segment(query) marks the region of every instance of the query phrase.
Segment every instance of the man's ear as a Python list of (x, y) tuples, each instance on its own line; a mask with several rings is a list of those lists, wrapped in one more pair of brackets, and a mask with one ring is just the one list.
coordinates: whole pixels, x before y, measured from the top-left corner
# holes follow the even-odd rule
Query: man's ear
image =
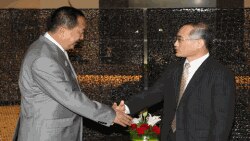
[(198, 39), (198, 43), (197, 41), (198, 45), (198, 48), (201, 48), (205, 46), (205, 41), (202, 39)]
[(59, 35), (60, 38), (64, 38), (65, 34), (65, 28), (63, 26), (59, 26), (61, 27), (58, 27), (58, 31)]

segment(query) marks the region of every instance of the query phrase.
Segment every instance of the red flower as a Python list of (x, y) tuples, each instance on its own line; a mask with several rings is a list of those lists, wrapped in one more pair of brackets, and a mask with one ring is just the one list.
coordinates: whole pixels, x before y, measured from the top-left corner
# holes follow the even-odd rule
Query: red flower
[(137, 124), (131, 124), (130, 128), (133, 130), (135, 130), (137, 128)]
[(139, 135), (143, 135), (145, 131), (146, 130), (148, 129), (144, 127), (140, 127), (136, 129), (138, 134)]
[(153, 132), (155, 132), (158, 136), (160, 133), (160, 128), (159, 127), (155, 125), (155, 126), (152, 127)]
[(144, 123), (145, 124), (141, 124), (140, 128), (141, 127), (148, 129), (151, 127), (149, 125)]
[[(134, 120), (134, 124), (131, 124), (130, 128), (129, 126), (129, 134), (130, 132), (131, 139), (138, 139), (143, 137), (141, 136), (145, 136), (144, 135), (149, 137), (153, 139), (156, 139), (160, 133), (160, 128), (156, 125), (155, 124), (160, 120), (159, 116), (153, 116), (150, 114), (146, 115), (143, 113), (141, 113), (140, 118), (137, 118)], [(153, 126), (151, 125), (153, 122), (155, 126)], [(150, 123), (150, 126), (149, 124)]]
[(136, 129), (136, 130), (138, 134), (138, 135), (142, 135), (146, 132), (145, 131), (149, 129), (151, 127), (147, 124), (141, 124), (139, 128)]

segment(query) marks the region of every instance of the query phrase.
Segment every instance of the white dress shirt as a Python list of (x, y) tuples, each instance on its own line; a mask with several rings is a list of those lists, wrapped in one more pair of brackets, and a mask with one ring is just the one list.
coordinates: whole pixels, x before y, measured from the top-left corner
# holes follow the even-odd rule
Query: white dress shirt
[(190, 68), (187, 70), (189, 70), (187, 82), (185, 87), (186, 89), (186, 87), (195, 73), (203, 62), (209, 57), (209, 53), (207, 53), (207, 54), (197, 59), (190, 62), (189, 63), (187, 59), (186, 59), (184, 64), (187, 63), (191, 64), (190, 65)]

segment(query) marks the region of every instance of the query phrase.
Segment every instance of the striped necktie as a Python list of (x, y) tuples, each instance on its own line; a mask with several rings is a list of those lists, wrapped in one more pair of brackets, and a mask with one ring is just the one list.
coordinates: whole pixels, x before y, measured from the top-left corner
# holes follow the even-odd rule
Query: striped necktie
[[(187, 81), (189, 73), (190, 64), (189, 63), (185, 63), (184, 65), (183, 74), (182, 72), (182, 77), (180, 85), (180, 89), (178, 98), (177, 107), (178, 107), (180, 101), (184, 93), (185, 89), (187, 85)], [(175, 116), (173, 120), (171, 126), (174, 133), (176, 130), (176, 113)]]

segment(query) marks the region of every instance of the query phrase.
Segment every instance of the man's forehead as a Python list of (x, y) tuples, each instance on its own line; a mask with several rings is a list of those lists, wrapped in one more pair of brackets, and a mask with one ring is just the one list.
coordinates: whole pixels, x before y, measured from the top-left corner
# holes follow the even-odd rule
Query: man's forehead
[(86, 23), (86, 21), (85, 17), (80, 16), (77, 18), (79, 22), (84, 23)]
[(86, 20), (84, 17), (79, 17), (78, 20), (78, 24), (84, 27), (84, 29), (87, 25)]
[(182, 34), (180, 35), (185, 34), (183, 35), (189, 34), (192, 29), (193, 31), (193, 27), (190, 25), (186, 25), (182, 26), (178, 32), (178, 35)]

